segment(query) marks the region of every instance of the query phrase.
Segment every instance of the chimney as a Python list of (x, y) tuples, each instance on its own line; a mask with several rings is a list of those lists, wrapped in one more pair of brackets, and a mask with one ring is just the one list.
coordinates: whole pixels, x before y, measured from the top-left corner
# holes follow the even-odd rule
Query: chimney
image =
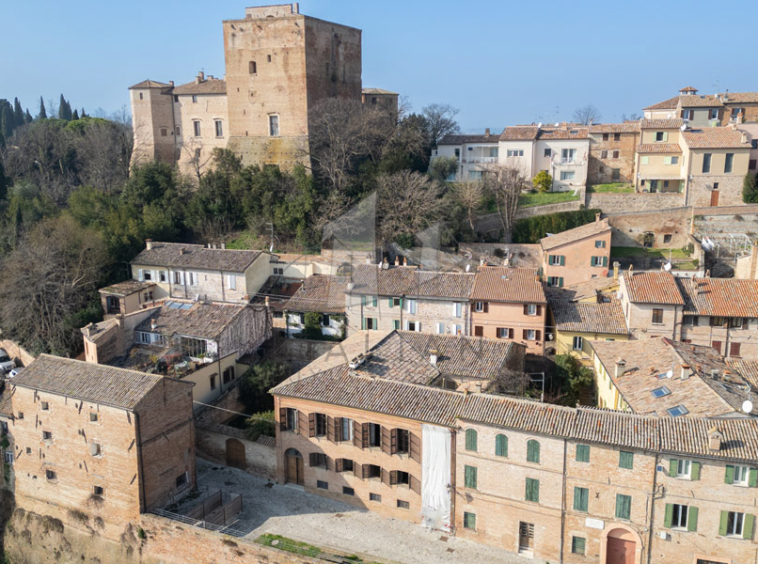
[(403, 256), (403, 266), (407, 266), (408, 262), (407, 264), (407, 257), (405, 256)]
[(354, 288), (354, 283), (352, 280), (347, 283), (347, 290), (348, 292), (352, 292)]
[(615, 378), (619, 378), (624, 374), (625, 370), (626, 363), (624, 359), (619, 358), (616, 362), (615, 365)]
[(146, 239), (145, 243), (146, 249), (147, 250), (152, 250), (153, 248), (153, 240), (151, 239)]
[(183, 255), (185, 254), (185, 250), (184, 248), (180, 248), (179, 251), (179, 255)]
[(746, 144), (748, 143), (748, 139), (747, 132), (743, 131), (741, 133), (741, 142), (742, 144)]
[(224, 250), (226, 249), (226, 245), (225, 242), (221, 242), (223, 243), (220, 243), (220, 247), (223, 251)]
[(709, 430), (708, 439), (708, 449), (711, 451), (720, 451), (722, 442), (724, 438), (720, 431), (715, 427), (714, 427)]
[(480, 267), (483, 266), (485, 266), (485, 259), (482, 257), (479, 262)]
[(691, 367), (687, 364), (682, 364), (681, 367), (681, 380), (687, 380), (691, 374)]
[(619, 276), (620, 262), (618, 261), (614, 261), (613, 266), (613, 276), (614, 280), (618, 280)]
[(157, 329), (157, 322), (155, 318), (151, 318), (151, 330), (154, 331)]
[(430, 363), (436, 366), (437, 365), (438, 357), (438, 351), (435, 349), (430, 349), (429, 353), (430, 355)]
[(200, 71), (197, 76), (194, 83), (199, 84), (203, 82), (204, 82), (204, 72), (202, 71)]
[(398, 266), (400, 265), (400, 255), (396, 255), (395, 260), (395, 265)]
[(595, 220), (596, 222), (600, 222), (601, 213), (599, 212), (598, 211), (595, 215)]
[(489, 137), (490, 135), (490, 128), (486, 128), (485, 131), (485, 137)]
[(476, 382), (475, 385), (477, 393), (482, 393), (482, 383), (480, 382)]

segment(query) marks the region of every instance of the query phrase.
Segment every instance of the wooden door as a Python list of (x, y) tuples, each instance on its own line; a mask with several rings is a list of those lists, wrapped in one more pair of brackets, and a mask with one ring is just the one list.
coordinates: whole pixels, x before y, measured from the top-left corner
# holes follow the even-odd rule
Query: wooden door
[(519, 525), (519, 552), (532, 552), (534, 545), (534, 525), (530, 523), (520, 522)]
[(474, 329), (474, 336), (479, 337), (483, 337), (483, 326), (475, 326)]
[(719, 198), (719, 191), (717, 190), (712, 190), (711, 193), (710, 207), (716, 207), (718, 206)]
[(243, 443), (237, 439), (231, 438), (226, 441), (226, 465), (244, 470), (247, 466), (246, 462), (245, 447)]
[(721, 354), (722, 342), (717, 340), (713, 340), (715, 341), (712, 341), (712, 348), (716, 350), (719, 354)]
[(606, 564), (634, 564), (636, 545), (635, 541), (619, 539), (619, 538), (608, 537), (607, 542), (607, 551)]
[(286, 483), (293, 483), (299, 485), (304, 485), (304, 466), (303, 457), (289, 454), (286, 457), (287, 461), (286, 462)]

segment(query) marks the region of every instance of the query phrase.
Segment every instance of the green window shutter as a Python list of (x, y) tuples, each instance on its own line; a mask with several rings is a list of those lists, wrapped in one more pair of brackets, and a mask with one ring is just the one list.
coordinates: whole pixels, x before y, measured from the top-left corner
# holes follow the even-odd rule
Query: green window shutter
[(692, 461), (691, 465), (691, 480), (696, 481), (700, 479), (701, 462)]
[(366, 306), (366, 298), (365, 296), (361, 296), (361, 304), (362, 306)]
[(378, 307), (378, 298), (377, 296), (373, 296), (372, 299), (372, 303), (373, 307)]
[(553, 264), (553, 259), (555, 255), (548, 255), (548, 264), (551, 265)]
[(563, 277), (559, 277), (558, 280), (558, 287), (563, 287)]
[(527, 443), (527, 461), (535, 463), (540, 463), (540, 445), (538, 441), (534, 440), (529, 440)]
[(615, 514), (616, 518), (630, 520), (631, 502), (631, 497), (627, 495), (621, 494), (617, 494), (616, 499), (616, 512)]
[(403, 308), (404, 300), (402, 297), (399, 301), (399, 307), (402, 309)]
[(590, 460), (590, 447), (587, 445), (577, 445), (576, 450), (576, 460), (579, 462), (583, 462), (588, 463)]
[(366, 318), (362, 318), (362, 329), (365, 330), (366, 330), (367, 322)]
[(671, 460), (670, 458), (669, 476), (674, 478), (677, 474), (678, 466), (678, 460), (673, 458)]
[(754, 468), (750, 468), (749, 470), (748, 477), (748, 483), (749, 487), (757, 487), (758, 485), (758, 469)]
[(730, 465), (727, 465), (726, 468), (725, 479), (725, 483), (728, 484), (733, 484), (734, 478), (734, 466)]
[(721, 511), (720, 521), (719, 528), (719, 536), (726, 536), (727, 531), (728, 515), (728, 511)]
[(574, 510), (584, 512), (588, 512), (588, 501), (589, 491), (587, 488), (575, 487), (574, 490)]
[(743, 535), (743, 539), (753, 539), (753, 533), (755, 516), (751, 514), (745, 514), (744, 517)]
[(394, 307), (393, 304), (393, 298), (390, 297), (388, 301), (388, 305), (390, 308)]
[(620, 451), (619, 456), (619, 467), (626, 469), (633, 469), (633, 453), (630, 452)]
[(477, 489), (477, 468), (470, 466), (465, 466), (465, 487), (473, 489)]
[(696, 532), (697, 530), (698, 512), (698, 508), (690, 505), (688, 513), (687, 524), (688, 531), (692, 532)]
[(466, 435), (465, 439), (466, 443), (465, 449), (469, 451), (477, 451), (477, 434), (476, 430), (472, 429), (468, 429), (466, 431)]
[(496, 456), (508, 457), (508, 440), (507, 436), (500, 434), (496, 435)]
[(400, 330), (400, 320), (393, 320), (393, 329), (396, 330)]
[(607, 256), (603, 256), (602, 259), (602, 263), (603, 267), (607, 267), (608, 265), (608, 258)]
[(539, 480), (528, 478), (526, 478), (526, 484), (525, 499), (528, 501), (539, 502)]
[(668, 132), (664, 132), (663, 135), (663, 140), (664, 142), (668, 141)]
[(560, 264), (561, 266), (565, 266), (565, 257), (566, 256), (562, 255), (560, 257)]
[(671, 528), (673, 517), (673, 504), (666, 504), (665, 509), (664, 523), (664, 527)]

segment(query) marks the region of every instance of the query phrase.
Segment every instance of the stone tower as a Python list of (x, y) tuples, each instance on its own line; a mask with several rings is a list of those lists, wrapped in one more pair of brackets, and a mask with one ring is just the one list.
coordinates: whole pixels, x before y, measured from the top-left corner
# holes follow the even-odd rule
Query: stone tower
[(171, 92), (173, 88), (173, 82), (167, 84), (150, 80), (145, 80), (129, 88), (132, 114), (132, 122), (134, 137), (134, 149), (132, 157), (132, 163), (158, 160), (174, 164), (176, 153), (173, 126), (174, 120), (172, 99)]
[(309, 128), (309, 111), (321, 100), (328, 97), (341, 97), (361, 101), (361, 30), (301, 15), (298, 4), (246, 8), (246, 19), (223, 21), (229, 130), (229, 147), (242, 157), (244, 163), (277, 163), (286, 168), (306, 160)]

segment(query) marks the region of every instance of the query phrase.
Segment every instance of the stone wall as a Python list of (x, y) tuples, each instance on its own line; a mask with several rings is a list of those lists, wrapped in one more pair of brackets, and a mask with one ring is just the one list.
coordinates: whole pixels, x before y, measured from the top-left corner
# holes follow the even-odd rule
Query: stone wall
[(625, 214), (610, 215), (609, 220), (613, 231), (611, 245), (615, 246), (630, 247), (642, 246), (644, 234), (649, 232), (653, 233), (653, 248), (683, 248), (689, 244), (690, 223), (692, 212), (691, 208), (676, 208), (657, 211), (649, 211)]
[(5, 349), (9, 356), (17, 362), (20, 362), (24, 366), (28, 366), (36, 357), (15, 342), (7, 339), (4, 339), (0, 341), (0, 348)]
[(685, 202), (683, 194), (673, 193), (629, 193), (625, 194), (603, 193), (588, 193), (586, 199), (586, 209), (601, 209), (604, 214), (626, 213), (644, 211), (651, 211), (684, 206)]
[(304, 339), (283, 339), (279, 345), (267, 356), (267, 359), (283, 361), (289, 363), (295, 367), (308, 364), (334, 348), (338, 343), (336, 342)]
[(231, 461), (227, 460), (227, 451), (230, 441), (238, 441), (244, 449), (246, 465), (242, 469), (251, 473), (271, 479), (276, 479), (276, 462), (275, 439), (261, 436), (260, 441), (251, 441), (247, 439), (245, 433), (240, 429), (218, 424), (197, 426), (196, 431), (196, 447), (199, 455), (215, 463), (226, 465)]

